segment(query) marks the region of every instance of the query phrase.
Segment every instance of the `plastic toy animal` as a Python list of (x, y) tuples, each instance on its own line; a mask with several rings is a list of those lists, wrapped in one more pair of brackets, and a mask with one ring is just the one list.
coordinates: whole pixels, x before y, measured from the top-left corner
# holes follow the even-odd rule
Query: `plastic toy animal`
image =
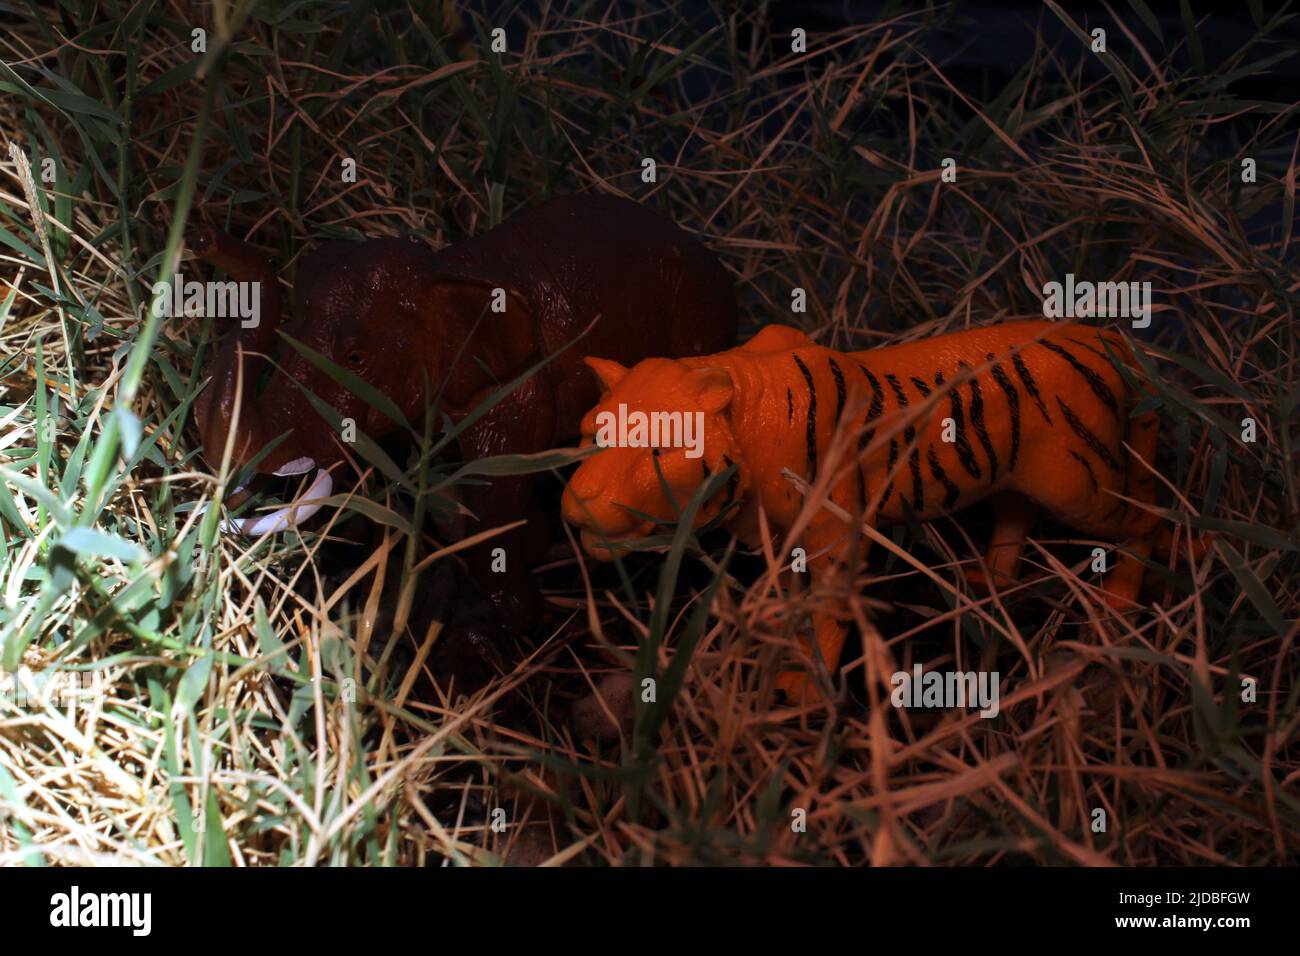
[[(599, 396), (580, 355), (593, 350), (632, 363), (650, 355), (686, 355), (724, 348), (734, 342), (736, 315), (733, 288), (723, 268), (705, 247), (672, 223), (630, 200), (594, 195), (560, 197), (529, 209), (481, 236), (436, 251), (398, 239), (327, 243), (303, 258), (296, 276), (294, 318), (281, 323), (281, 291), (267, 253), (210, 228), (199, 228), (188, 242), (198, 257), (240, 280), (260, 282), (260, 323), (225, 336), (209, 369), (211, 380), (194, 407), (206, 457), (215, 465), (221, 460), (236, 411), (236, 382), (242, 355), (242, 403), (232, 447), (235, 464), (249, 463), (275, 439), (287, 436), (257, 463), (256, 471), (284, 475), (324, 469), (344, 458), (339, 434), (314, 410), (300, 386), (305, 386), (373, 439), (396, 433), (400, 427), (277, 338), (280, 329), (377, 388), (413, 423), (423, 422), (426, 398), (458, 422), (500, 386), (573, 341), (595, 321), (579, 345), (560, 354), (459, 436), (462, 457), (544, 451), (575, 437), (582, 414)], [(513, 624), (524, 628), (534, 617), (536, 594), (520, 532), (491, 538), (488, 545), (508, 549), (507, 574), (492, 574), (488, 547), (468, 551), (469, 566)], [(468, 489), (467, 503), (483, 531), (524, 517), (533, 479), (525, 476), (494, 479), (487, 488)], [(291, 505), (270, 516), (244, 520), (236, 526), (252, 534), (286, 528), (291, 508), (300, 522), (316, 509)], [(332, 485), (322, 470), (310, 496), (329, 495)], [(257, 394), (270, 355), (278, 365)]]
[[(564, 517), (581, 529), (582, 546), (594, 557), (608, 559), (615, 544), (645, 536), (659, 523), (671, 521), (707, 477), (735, 464), (738, 473), (697, 512), (696, 525), (713, 520), (728, 506), (738, 506), (724, 524), (750, 546), (758, 545), (758, 508), (776, 528), (790, 530), (805, 503), (783, 470), (828, 488), (831, 502), (878, 525), (902, 519), (907, 511), (926, 521), (991, 496), (996, 522), (986, 564), (997, 581), (1013, 580), (1037, 504), (1072, 528), (1125, 546), (1103, 583), (1108, 604), (1127, 608), (1137, 596), (1145, 568), (1139, 559), (1170, 543), (1156, 516), (1137, 505), (1153, 501), (1157, 414), (1129, 416), (1135, 396), (1109, 356), (1131, 365), (1130, 350), (1118, 335), (1078, 324), (1014, 322), (868, 351), (843, 353), (819, 346), (793, 327), (768, 326), (747, 343), (728, 352), (684, 359), (649, 359), (629, 369), (605, 358), (587, 359), (608, 391), (583, 420), (584, 442), (593, 442), (600, 422), (658, 413), (702, 413), (703, 439), (697, 458), (689, 448), (607, 447), (582, 463), (569, 480), (563, 499)], [(801, 536), (811, 574), (830, 579), (861, 557), (861, 535), (843, 518), (822, 507)], [(833, 609), (812, 616), (816, 650), (831, 674), (837, 667), (845, 631)], [(853, 406), (864, 410), (852, 425), (859, 435), (828, 473), (827, 459), (838, 424)], [(779, 674), (777, 687), (798, 700), (816, 691), (806, 671)]]

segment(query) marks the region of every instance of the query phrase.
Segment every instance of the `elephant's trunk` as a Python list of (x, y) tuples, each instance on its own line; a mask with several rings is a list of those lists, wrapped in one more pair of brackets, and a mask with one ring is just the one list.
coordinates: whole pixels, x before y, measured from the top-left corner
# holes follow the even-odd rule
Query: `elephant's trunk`
[[(265, 252), (208, 226), (200, 226), (187, 237), (187, 243), (201, 260), (225, 270), (233, 280), (243, 283), (257, 282), (257, 323), (247, 328), (241, 318), (227, 319), (239, 325), (224, 336), (208, 369), (212, 379), (196, 401), (195, 412), (207, 459), (215, 470), (221, 463), (232, 427), (237, 428), (232, 448), (232, 464), (242, 464), (251, 460), (269, 443), (293, 425), (276, 423), (269, 409), (262, 408), (255, 398), (258, 383), (276, 343), (276, 331), (281, 319), (281, 294), (273, 262)], [(276, 472), (298, 457), (285, 441), (269, 452), (257, 465), (260, 472)]]

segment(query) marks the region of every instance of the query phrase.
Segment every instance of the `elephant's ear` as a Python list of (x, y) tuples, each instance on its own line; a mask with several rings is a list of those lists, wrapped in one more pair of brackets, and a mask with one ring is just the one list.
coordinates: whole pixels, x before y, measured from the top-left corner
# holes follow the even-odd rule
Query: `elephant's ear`
[(444, 355), (441, 371), (447, 378), (443, 394), (446, 402), (456, 410), (467, 411), (501, 385), (525, 371), (529, 363), (539, 357), (540, 342), (534, 318), (526, 301), (512, 289), (481, 280), (457, 277), (440, 277), (434, 280), (431, 299), (435, 320), (430, 332), (439, 339), (437, 347)]

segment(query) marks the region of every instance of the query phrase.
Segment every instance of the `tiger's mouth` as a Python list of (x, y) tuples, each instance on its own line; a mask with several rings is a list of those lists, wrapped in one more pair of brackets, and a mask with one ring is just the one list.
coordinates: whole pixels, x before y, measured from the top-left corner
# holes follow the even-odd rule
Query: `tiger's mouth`
[(602, 561), (613, 561), (616, 553), (626, 553), (625, 549), (619, 549), (618, 545), (643, 539), (653, 531), (654, 525), (648, 522), (643, 522), (637, 527), (627, 531), (612, 533), (586, 527), (580, 528), (580, 541), (584, 550), (589, 556)]

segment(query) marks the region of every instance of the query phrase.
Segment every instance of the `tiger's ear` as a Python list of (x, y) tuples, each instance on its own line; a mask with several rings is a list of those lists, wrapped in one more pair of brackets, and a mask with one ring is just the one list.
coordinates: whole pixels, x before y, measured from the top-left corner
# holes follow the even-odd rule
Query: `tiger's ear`
[(601, 382), (604, 390), (609, 391), (613, 390), (626, 375), (628, 371), (626, 367), (615, 361), (588, 356), (584, 358), (584, 362), (593, 370)]
[(734, 391), (733, 381), (729, 372), (721, 368), (696, 369), (692, 375), (699, 397), (701, 410), (710, 413), (719, 412), (730, 404)]

